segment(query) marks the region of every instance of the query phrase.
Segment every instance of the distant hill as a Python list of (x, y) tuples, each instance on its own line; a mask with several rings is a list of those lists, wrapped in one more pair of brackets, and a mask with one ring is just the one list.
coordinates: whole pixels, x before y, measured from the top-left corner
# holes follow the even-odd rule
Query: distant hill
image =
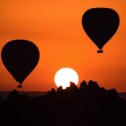
[[(26, 91), (23, 92), (24, 91), (18, 93), (22, 95), (25, 94), (26, 94), (31, 97), (34, 97), (46, 95), (46, 92), (40, 92), (34, 91), (30, 91), (26, 92)], [(8, 96), (10, 91), (0, 91), (0, 95), (2, 99), (6, 99)]]
[(122, 99), (126, 100), (126, 92), (122, 92), (124, 93), (119, 93), (119, 95)]
[[(31, 97), (41, 96), (42, 95), (46, 95), (47, 92), (41, 92), (33, 91), (29, 92), (28, 90), (28, 92), (24, 91), (26, 92), (18, 92), (21, 94), (26, 94)], [(0, 91), (0, 95), (2, 99), (4, 99), (8, 97), (9, 93), (9, 91)], [(122, 99), (126, 100), (126, 92), (121, 92), (123, 93), (119, 93), (119, 95)]]

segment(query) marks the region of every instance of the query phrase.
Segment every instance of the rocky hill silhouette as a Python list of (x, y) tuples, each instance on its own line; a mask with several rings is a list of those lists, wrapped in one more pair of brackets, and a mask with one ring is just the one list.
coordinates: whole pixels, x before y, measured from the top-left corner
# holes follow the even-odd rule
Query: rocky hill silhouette
[(52, 90), (47, 92), (48, 93), (44, 96), (40, 96), (36, 97), (33, 98), (27, 95), (21, 95), (15, 90), (9, 93), (9, 95), (7, 99), (3, 101), (0, 98), (0, 122), (1, 126), (8, 126), (6, 125), (13, 126), (33, 125), (36, 126), (40, 125), (43, 126), (117, 126), (126, 125), (125, 119), (126, 111), (126, 101), (120, 98), (116, 89), (113, 89), (107, 90), (104, 88), (99, 86), (96, 81), (92, 81), (86, 82), (87, 81), (82, 81), (79, 88), (72, 82), (70, 83), (70, 87), (67, 88), (63, 90), (61, 86), (57, 90), (53, 89)]

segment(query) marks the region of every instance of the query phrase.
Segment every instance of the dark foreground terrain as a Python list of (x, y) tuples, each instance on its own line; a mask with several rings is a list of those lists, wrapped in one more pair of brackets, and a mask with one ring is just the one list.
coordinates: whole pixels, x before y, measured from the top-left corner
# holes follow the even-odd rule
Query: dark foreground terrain
[(60, 86), (56, 91), (53, 89), (46, 94), (48, 95), (33, 97), (31, 97), (27, 95), (23, 95), (19, 94), (16, 90), (10, 92), (8, 98), (5, 100), (0, 100), (0, 126), (40, 126), (94, 126), (126, 126), (126, 101), (120, 98), (116, 90), (114, 89), (107, 90), (103, 88), (99, 87), (99, 85), (94, 81), (90, 81), (89, 80), (88, 85), (84, 80), (80, 85), (79, 89), (75, 84), (71, 82), (71, 86), (68, 88), (64, 90)]

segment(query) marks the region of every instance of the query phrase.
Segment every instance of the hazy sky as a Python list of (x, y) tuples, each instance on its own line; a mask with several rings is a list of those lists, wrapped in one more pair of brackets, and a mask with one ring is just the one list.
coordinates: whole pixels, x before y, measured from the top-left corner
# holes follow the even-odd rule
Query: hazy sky
[[(113, 87), (120, 91), (126, 91), (126, 1), (122, 0), (61, 0), (63, 1), (55, 0), (56, 1), (48, 0), (0, 0), (0, 53), (2, 48), (5, 44), (11, 40), (16, 39), (24, 39), (29, 40), (35, 43), (38, 47), (40, 51), (40, 60), (37, 66), (34, 70), (26, 79), (23, 84), (24, 86), (22, 90), (29, 91), (46, 91), (52, 88), (56, 88), (54, 81), (54, 76), (57, 70), (63, 67), (71, 67), (77, 71), (81, 82), (83, 79), (89, 81), (90, 79), (95, 80), (102, 86), (108, 89)], [(84, 12), (88, 9), (96, 7), (105, 7), (112, 8), (116, 10), (120, 17), (120, 25), (117, 32), (105, 46), (103, 54), (97, 54), (97, 48), (93, 42), (89, 38), (82, 28), (82, 17)], [(17, 83), (3, 65), (0, 58), (0, 90), (11, 90), (17, 87)]]

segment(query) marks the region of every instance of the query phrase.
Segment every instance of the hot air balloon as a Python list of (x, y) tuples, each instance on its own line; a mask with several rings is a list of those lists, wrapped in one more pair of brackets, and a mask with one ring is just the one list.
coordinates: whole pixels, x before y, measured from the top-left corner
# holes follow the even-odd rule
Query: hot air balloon
[(27, 40), (17, 39), (19, 40), (13, 40), (7, 43), (2, 49), (2, 51), (1, 55), (2, 61), (4, 65), (10, 73), (15, 79), (18, 83), (19, 83), (18, 88), (22, 88), (22, 84), (23, 82), (29, 74), (30, 74), (37, 64), (39, 60), (40, 55), (37, 46), (33, 43)]
[(84, 13), (84, 14), (82, 18), (82, 24), (85, 31), (90, 38), (96, 45), (96, 46), (100, 49), (96, 52), (101, 53), (104, 51), (102, 49), (103, 47), (110, 39), (115, 33), (117, 31), (119, 24), (119, 16), (116, 11), (110, 8), (92, 8), (88, 10)]

